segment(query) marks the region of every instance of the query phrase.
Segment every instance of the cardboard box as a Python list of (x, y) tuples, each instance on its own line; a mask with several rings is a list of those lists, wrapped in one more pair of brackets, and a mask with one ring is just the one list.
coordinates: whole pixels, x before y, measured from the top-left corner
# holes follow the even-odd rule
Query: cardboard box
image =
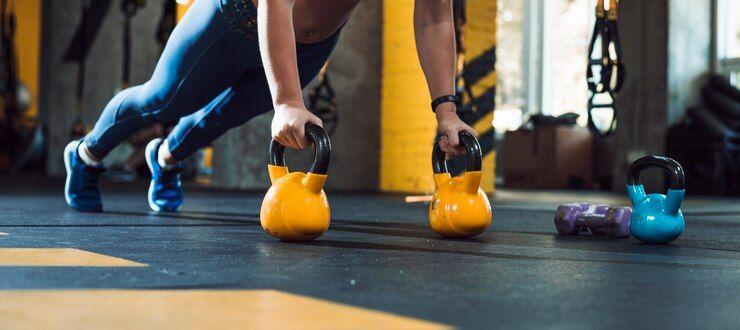
[(591, 133), (585, 128), (579, 127), (557, 126), (526, 130), (509, 131), (505, 133), (503, 155), (504, 186), (510, 188), (567, 189), (594, 188), (593, 179), (592, 155), (593, 142)]

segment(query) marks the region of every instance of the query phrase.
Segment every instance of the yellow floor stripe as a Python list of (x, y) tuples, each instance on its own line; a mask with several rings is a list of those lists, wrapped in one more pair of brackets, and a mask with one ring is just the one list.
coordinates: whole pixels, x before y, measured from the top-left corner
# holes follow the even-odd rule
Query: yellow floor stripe
[(66, 290), (56, 291), (0, 291), (0, 317), (4, 329), (25, 329), (30, 327), (42, 329), (243, 329), (448, 329), (445, 325), (293, 294), (269, 290)]
[(0, 266), (24, 266), (47, 267), (147, 267), (148, 265), (124, 259), (91, 252), (77, 249), (67, 248), (0, 248)]

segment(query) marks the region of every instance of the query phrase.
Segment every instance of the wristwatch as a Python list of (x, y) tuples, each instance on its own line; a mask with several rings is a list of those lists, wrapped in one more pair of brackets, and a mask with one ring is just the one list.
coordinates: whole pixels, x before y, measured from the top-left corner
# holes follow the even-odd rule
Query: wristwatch
[(458, 106), (461, 104), (460, 99), (455, 95), (445, 95), (437, 98), (432, 101), (431, 106), (433, 112), (436, 112), (436, 108), (440, 105), (444, 103), (451, 102)]

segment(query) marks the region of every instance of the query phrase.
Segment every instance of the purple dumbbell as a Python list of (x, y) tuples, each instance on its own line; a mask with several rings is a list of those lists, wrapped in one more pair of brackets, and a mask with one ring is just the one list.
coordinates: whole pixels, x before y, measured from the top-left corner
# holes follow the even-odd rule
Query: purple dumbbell
[(630, 233), (629, 223), (632, 209), (629, 207), (613, 207), (606, 205), (600, 205), (579, 203), (560, 205), (555, 213), (554, 222), (559, 234), (564, 235), (586, 234), (597, 235), (606, 235), (611, 238), (624, 238), (629, 237)]

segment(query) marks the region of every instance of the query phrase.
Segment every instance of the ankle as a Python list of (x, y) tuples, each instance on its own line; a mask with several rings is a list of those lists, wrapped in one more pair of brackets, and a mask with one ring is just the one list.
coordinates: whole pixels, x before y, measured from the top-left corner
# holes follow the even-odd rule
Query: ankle
[(160, 166), (164, 169), (170, 169), (175, 166), (178, 162), (174, 157), (169, 150), (169, 145), (168, 140), (165, 139), (160, 145), (157, 152), (157, 161)]
[(98, 166), (103, 161), (92, 155), (86, 144), (84, 141), (78, 145), (78, 154), (85, 164), (89, 166)]

